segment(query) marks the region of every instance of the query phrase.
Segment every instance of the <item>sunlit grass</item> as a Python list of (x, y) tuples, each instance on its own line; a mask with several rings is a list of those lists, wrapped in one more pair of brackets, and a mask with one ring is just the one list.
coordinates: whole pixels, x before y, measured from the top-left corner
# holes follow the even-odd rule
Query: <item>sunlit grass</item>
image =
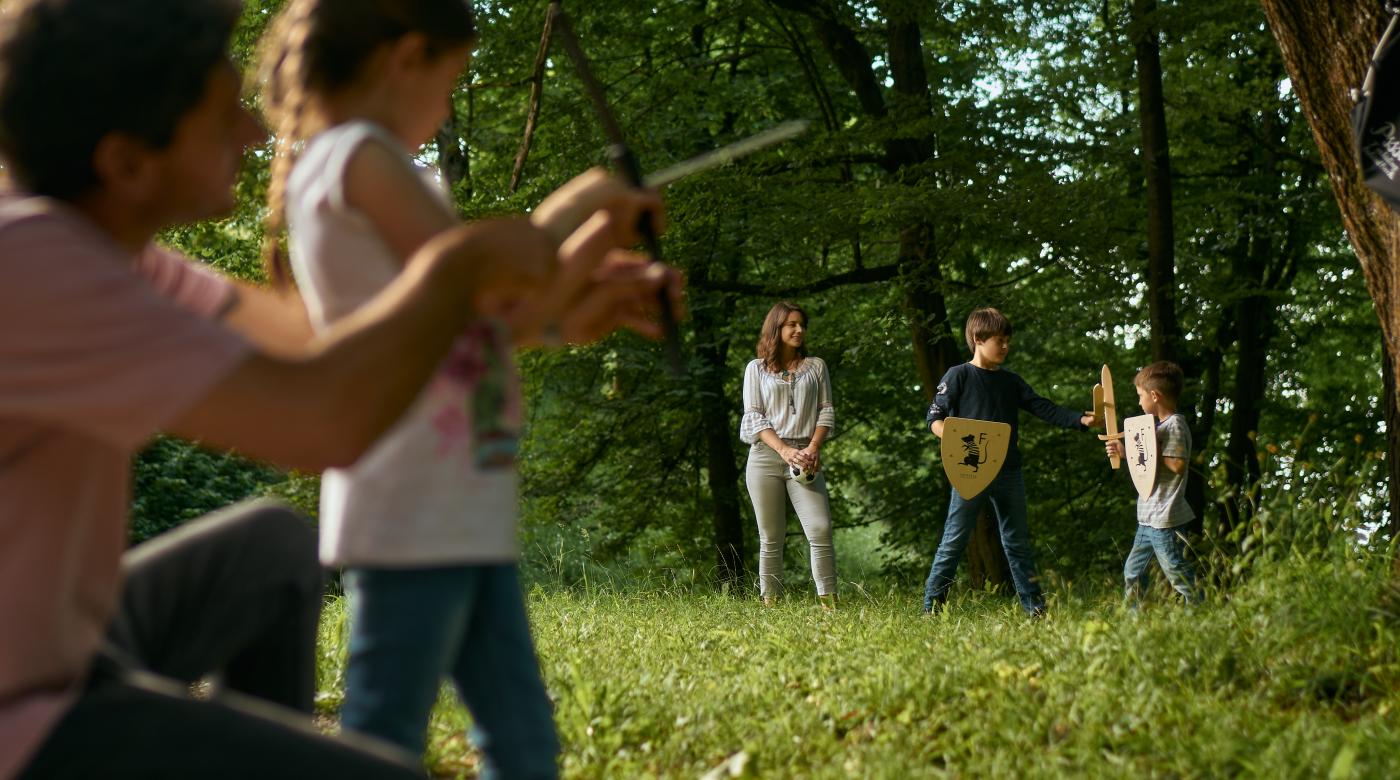
[[(805, 593), (795, 592), (775, 608), (694, 588), (534, 587), (528, 596), (538, 647), (564, 747), (563, 770), (567, 777), (698, 777), (726, 761), (756, 777), (1034, 777), (1038, 776), (1191, 777), (1392, 777), (1400, 749), (1400, 622), (1383, 559), (1336, 551), (1315, 559), (1293, 555), (1190, 610), (1159, 600), (1136, 612), (1121, 608), (1116, 581), (1053, 592), (1051, 617), (1029, 622), (1011, 597), (963, 590), (938, 618), (922, 617), (917, 592), (868, 579), (862, 586), (844, 578), (841, 609), (827, 614)], [(467, 716), (446, 693), (430, 727), (429, 767), (442, 776), (470, 776), (477, 759), (461, 735)], [(338, 698), (342, 609), (332, 601), (323, 622), (322, 705), (332, 710)]]

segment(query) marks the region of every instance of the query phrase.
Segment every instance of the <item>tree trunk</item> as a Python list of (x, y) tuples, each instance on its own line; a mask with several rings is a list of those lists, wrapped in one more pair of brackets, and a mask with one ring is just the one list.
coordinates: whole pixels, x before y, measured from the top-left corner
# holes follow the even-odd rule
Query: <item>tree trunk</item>
[(716, 551), (717, 577), (721, 583), (734, 588), (746, 582), (747, 569), (739, 487), (741, 475), (737, 467), (733, 439), (737, 418), (732, 400), (724, 394), (724, 379), (729, 342), (719, 332), (722, 324), (733, 316), (732, 296), (714, 296), (721, 300), (702, 304), (696, 300), (693, 316), (695, 340), (691, 370), (701, 418), (711, 503), (711, 531)]
[(1393, 356), (1388, 354), (1383, 342), (1382, 346), (1384, 410), (1386, 429), (1389, 522), (1388, 529), (1392, 539), (1400, 535), (1400, 459), (1391, 455), (1400, 450), (1400, 406), (1397, 402), (1396, 374), (1393, 368)]
[[(1259, 182), (1256, 203), (1247, 210), (1244, 222), (1249, 226), (1233, 267), (1234, 286), (1249, 291), (1234, 306), (1233, 317), (1237, 354), (1232, 403), (1231, 433), (1225, 456), (1226, 490), (1221, 530), (1227, 533), (1251, 519), (1262, 465), (1256, 439), (1267, 385), (1266, 371), (1270, 346), (1275, 335), (1280, 296), (1292, 288), (1298, 268), (1296, 229), (1284, 203), (1286, 180), (1280, 175), (1276, 150), (1269, 146), (1258, 149), (1244, 179)], [(1260, 123), (1260, 136), (1271, 139), (1279, 134), (1275, 114), (1266, 111)], [(1282, 72), (1274, 75), (1281, 80)]]
[[(896, 128), (932, 116), (932, 93), (927, 75), (920, 28), (912, 12), (892, 8), (885, 28), (889, 70), (894, 89), (888, 106), (876, 74), (875, 61), (847, 19), (840, 16), (838, 6), (806, 0), (773, 0), (773, 4), (806, 15), (813, 23), (818, 40), (853, 93), (864, 114), (873, 119), (893, 118)], [(934, 250), (936, 233), (933, 222), (916, 218), (900, 230), (898, 262), (905, 287), (904, 299), (918, 378), (928, 400), (946, 369), (961, 359), (950, 328), (938, 257)], [(895, 176), (927, 174), (905, 174), (934, 157), (933, 137), (897, 135), (884, 142), (884, 168)], [(998, 535), (977, 533), (968, 547), (973, 577), (992, 585), (1007, 584), (1011, 581)]]
[(1155, 359), (1182, 363), (1181, 336), (1175, 307), (1176, 291), (1174, 268), (1174, 226), (1170, 159), (1155, 0), (1133, 0), (1132, 37), (1136, 53), (1143, 168), (1146, 188), (1148, 266), (1147, 279), (1152, 352)]
[[(708, 483), (711, 499), (711, 532), (716, 554), (717, 578), (722, 586), (738, 589), (746, 582), (748, 571), (739, 485), (741, 475), (736, 463), (733, 435), (737, 427), (736, 403), (726, 396), (724, 385), (730, 341), (723, 333), (724, 325), (734, 318), (734, 296), (726, 294), (698, 295), (692, 292), (693, 322), (695, 336), (691, 375), (699, 405), (705, 442)], [(724, 254), (723, 275), (730, 283), (737, 278), (740, 254), (737, 248)], [(714, 265), (714, 248), (712, 244), (710, 258), (696, 267), (691, 280), (703, 285)], [(692, 42), (697, 57), (704, 53), (704, 26), (696, 26), (692, 31)], [(727, 133), (736, 119), (735, 112), (726, 112), (723, 132)], [(731, 84), (737, 76), (737, 63), (731, 63), (729, 73)], [(740, 19), (737, 38), (742, 39), (745, 22)], [(706, 0), (698, 0), (697, 5), (703, 9)], [(747, 235), (747, 230), (739, 230), (739, 236)]]
[[(1138, 91), (1138, 110), (1141, 135), (1143, 181), (1146, 204), (1147, 281), (1151, 346), (1154, 360), (1168, 360), (1179, 365), (1188, 381), (1178, 408), (1187, 420), (1195, 446), (1203, 448), (1209, 443), (1218, 381), (1220, 353), (1198, 355), (1187, 353), (1176, 309), (1175, 254), (1173, 187), (1160, 50), (1160, 34), (1155, 0), (1133, 0), (1130, 36), (1134, 44)], [(1202, 530), (1206, 499), (1206, 470), (1194, 456), (1189, 464), (1186, 499), (1196, 517), (1189, 530), (1196, 533)], [(1199, 388), (1199, 404), (1192, 400)]]
[[(1352, 105), (1350, 91), (1361, 86), (1372, 53), (1386, 22), (1381, 3), (1374, 0), (1262, 0), (1262, 6), (1274, 35), (1280, 45), (1291, 83), (1310, 125), (1342, 215), (1342, 221), (1362, 269), (1379, 318), (1390, 373), (1400, 367), (1400, 305), (1400, 221), (1378, 196), (1365, 187), (1356, 158), (1349, 114)], [(1395, 437), (1387, 435), (1388, 471), (1393, 474), (1400, 455)], [(1386, 401), (1387, 408), (1396, 403), (1393, 386)]]
[(1221, 530), (1226, 533), (1247, 522), (1252, 515), (1254, 492), (1261, 474), (1256, 438), (1260, 417), (1260, 408), (1266, 385), (1264, 372), (1267, 355), (1266, 321), (1272, 314), (1272, 307), (1256, 292), (1243, 299), (1236, 307), (1235, 321), (1238, 328), (1236, 364), (1233, 385), (1230, 435), (1225, 454), (1226, 490)]

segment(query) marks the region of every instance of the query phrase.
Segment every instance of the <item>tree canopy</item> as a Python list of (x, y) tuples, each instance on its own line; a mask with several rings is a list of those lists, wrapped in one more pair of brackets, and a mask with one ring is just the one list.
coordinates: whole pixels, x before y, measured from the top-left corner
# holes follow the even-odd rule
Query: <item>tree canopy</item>
[[(855, 2), (831, 0), (680, 0), (659, 4), (620, 2), (565, 5), (643, 169), (653, 170), (797, 117), (814, 127), (796, 141), (670, 186), (664, 252), (689, 278), (683, 379), (666, 373), (657, 346), (625, 333), (596, 345), (520, 355), (529, 401), (523, 496), (526, 539), (604, 557), (632, 557), (726, 579), (742, 577), (754, 550), (751, 508), (741, 484), (744, 451), (737, 437), (741, 378), (765, 311), (779, 298), (801, 302), (813, 316), (808, 345), (830, 365), (836, 393), (837, 432), (824, 454), (837, 526), (879, 524), (892, 569), (923, 565), (937, 540), (949, 492), (922, 416), (942, 371), (968, 358), (961, 322), (974, 306), (998, 306), (1016, 326), (1009, 367), (1057, 404), (1087, 409), (1100, 364), (1112, 366), (1123, 411), (1132, 412), (1131, 377), (1141, 365), (1168, 355), (1184, 365), (1205, 528), (1223, 539), (1246, 528), (1260, 496), (1305, 489), (1345, 474), (1383, 521), (1382, 340), (1363, 274), (1342, 227), (1322, 161), (1264, 11), (1252, 0), (1203, 3), (1102, 0)], [(477, 2), (481, 42), (454, 102), (455, 115), (422, 159), (440, 165), (465, 219), (526, 210), (571, 176), (605, 160), (605, 139), (580, 82), (556, 42), (540, 57), (549, 4)], [(1110, 471), (1099, 441), (1027, 420), (1021, 437), (1034, 532), (1047, 569), (1069, 573), (1115, 566), (1134, 495), (1122, 473)], [(257, 151), (239, 185), (239, 211), (228, 220), (170, 232), (163, 239), (232, 273), (254, 279), (267, 154)], [(235, 45), (242, 65), (278, 2), (253, 0)], [(1145, 159), (1169, 176), (1168, 255), (1162, 255), (1161, 211), (1147, 208), (1154, 180)], [(1161, 154), (1144, 152), (1149, 101), (1159, 105)], [(1142, 80), (1155, 49), (1159, 100)], [(1153, 310), (1154, 296), (1171, 304), (1171, 322)], [(1165, 261), (1175, 273), (1164, 287), (1156, 273)], [(145, 457), (171, 458), (168, 446)]]

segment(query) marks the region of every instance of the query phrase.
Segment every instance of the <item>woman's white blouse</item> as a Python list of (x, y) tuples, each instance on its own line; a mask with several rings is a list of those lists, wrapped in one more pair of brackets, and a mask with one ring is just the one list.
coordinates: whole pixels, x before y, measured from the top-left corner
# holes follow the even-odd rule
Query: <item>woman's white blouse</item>
[(740, 438), (745, 443), (752, 444), (758, 441), (761, 430), (772, 429), (783, 440), (807, 440), (819, 426), (834, 430), (834, 413), (830, 378), (826, 364), (819, 358), (807, 356), (797, 370), (786, 377), (767, 371), (760, 359), (753, 360), (746, 366), (743, 388), (744, 413), (741, 419)]

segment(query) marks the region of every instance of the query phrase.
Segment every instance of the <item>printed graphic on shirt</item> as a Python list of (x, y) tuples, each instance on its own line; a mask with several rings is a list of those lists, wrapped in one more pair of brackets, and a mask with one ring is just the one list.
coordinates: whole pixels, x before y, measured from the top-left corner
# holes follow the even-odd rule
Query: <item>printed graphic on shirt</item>
[(982, 492), (998, 474), (1005, 461), (1010, 442), (1011, 426), (1005, 423), (953, 417), (945, 419), (940, 451), (944, 469), (953, 487), (964, 500), (969, 500)]
[(1125, 435), (1124, 447), (1128, 468), (1135, 487), (1140, 496), (1145, 497), (1150, 496), (1155, 483), (1158, 459), (1155, 416), (1148, 414), (1127, 418), (1123, 423)]
[(434, 421), (440, 434), (439, 455), (464, 444), (469, 447), (475, 468), (483, 471), (513, 468), (518, 452), (520, 422), (519, 393), (503, 329), (493, 323), (480, 322), (456, 342), (440, 374), (441, 379), (462, 389), (458, 403), (442, 407)]

